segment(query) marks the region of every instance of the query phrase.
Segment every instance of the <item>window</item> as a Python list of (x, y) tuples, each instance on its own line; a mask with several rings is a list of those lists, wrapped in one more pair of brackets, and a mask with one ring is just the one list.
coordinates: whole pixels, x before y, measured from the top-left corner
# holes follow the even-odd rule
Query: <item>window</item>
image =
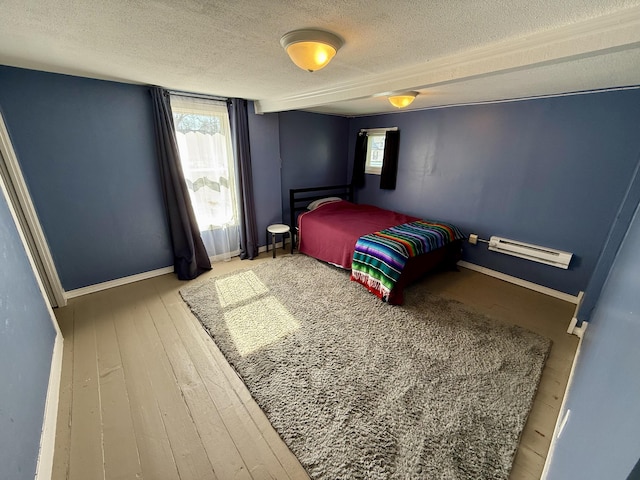
[(365, 173), (370, 174), (375, 174), (380, 175), (382, 169), (384, 157), (385, 136), (385, 132), (380, 133), (369, 133), (367, 141), (367, 156), (365, 166)]
[(213, 257), (233, 255), (239, 253), (238, 208), (233, 152), (231, 144), (230, 125), (226, 103), (207, 99), (176, 96), (171, 96), (171, 105), (181, 163), (197, 222), (209, 255)]
[(394, 131), (398, 129), (394, 127), (392, 128), (379, 128), (362, 130), (367, 133), (367, 150), (365, 168), (365, 174), (372, 174), (381, 175), (384, 159), (386, 133), (389, 131)]
[(398, 167), (400, 133), (397, 127), (389, 128), (361, 129), (358, 133), (355, 144), (354, 165), (352, 175), (352, 184), (360, 188), (365, 187), (367, 174), (380, 175), (380, 189), (394, 190), (396, 186)]

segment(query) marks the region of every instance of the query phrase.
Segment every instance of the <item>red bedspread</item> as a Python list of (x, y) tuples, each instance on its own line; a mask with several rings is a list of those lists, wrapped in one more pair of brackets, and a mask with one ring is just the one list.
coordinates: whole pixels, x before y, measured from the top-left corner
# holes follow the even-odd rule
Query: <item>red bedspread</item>
[(394, 212), (369, 205), (359, 205), (344, 201), (324, 204), (312, 211), (301, 214), (298, 219), (299, 233), (299, 251), (315, 258), (351, 269), (354, 250), (357, 241), (361, 236), (394, 226), (419, 220), (419, 218)]

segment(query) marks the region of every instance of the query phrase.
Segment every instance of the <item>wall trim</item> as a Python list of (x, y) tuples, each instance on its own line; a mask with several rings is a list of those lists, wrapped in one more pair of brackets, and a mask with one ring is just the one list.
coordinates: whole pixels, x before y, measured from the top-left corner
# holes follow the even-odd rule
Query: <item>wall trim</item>
[(69, 299), (85, 295), (116, 287), (170, 273), (174, 272), (174, 267), (172, 266), (145, 272), (100, 283), (67, 291), (66, 294), (67, 299)]
[(462, 267), (482, 273), (499, 279), (516, 285), (566, 301), (577, 305), (579, 301), (579, 296), (575, 296), (556, 290), (509, 275), (461, 260), (457, 264)]
[[(166, 267), (129, 276), (120, 278), (67, 291), (66, 296), (67, 300), (77, 297), (128, 284), (144, 280), (169, 273), (173, 273), (175, 267), (171, 266)], [(259, 253), (266, 251), (266, 246), (259, 247)], [(283, 247), (282, 241), (275, 244), (278, 249)], [(216, 261), (216, 257), (211, 257), (211, 261)], [(286, 243), (290, 243), (288, 240)]]
[[(545, 480), (547, 478), (549, 469), (555, 452), (557, 441), (560, 436), (565, 425), (569, 418), (570, 410), (565, 410), (568, 395), (573, 383), (576, 366), (580, 357), (583, 339), (583, 335), (580, 334), (577, 348), (574, 357), (570, 373), (564, 393), (562, 402), (556, 422), (549, 449), (545, 461), (541, 476), (541, 480)], [(584, 328), (586, 331), (587, 322), (583, 322)]]
[[(276, 243), (276, 249), (280, 248), (284, 248), (283, 242), (281, 241), (280, 241)], [(266, 252), (266, 245), (259, 247), (258, 252), (261, 253)], [(285, 244), (290, 244), (291, 242), (290, 236), (285, 239)], [(269, 252), (273, 251), (272, 250), (272, 246), (273, 245), (269, 244)]]
[[(627, 91), (640, 89), (640, 86), (632, 85), (633, 86), (615, 87), (609, 87), (558, 93), (552, 93), (511, 98), (464, 102), (420, 107), (407, 110), (383, 112), (384, 115), (394, 115), (403, 113), (403, 111), (409, 111), (414, 112), (472, 106), (511, 103), (552, 98), (579, 96), (611, 92)], [(364, 114), (349, 114), (347, 115), (333, 114), (337, 116), (343, 116), (349, 118), (354, 118), (373, 117), (381, 115), (381, 113), (366, 113)]]
[(573, 334), (582, 339), (588, 325), (588, 321), (583, 321), (580, 326), (577, 326), (579, 321), (578, 317), (578, 313), (581, 307), (583, 301), (584, 295), (584, 291), (580, 291), (577, 297), (578, 301), (577, 301), (575, 310), (567, 331), (568, 334)]
[(64, 341), (61, 333), (58, 332), (55, 339), (51, 363), (50, 375), (45, 405), (43, 428), (41, 435), (40, 448), (36, 470), (35, 480), (41, 480), (50, 479), (52, 475), (56, 432), (62, 369), (63, 351), (63, 345)]
[[(48, 385), (45, 401), (45, 409), (43, 413), (42, 428), (40, 439), (40, 446), (37, 457), (35, 480), (51, 478), (55, 445), (55, 437), (57, 422), (58, 405), (62, 368), (63, 346), (63, 336), (50, 304), (43, 282), (40, 276), (26, 238), (19, 221), (17, 213), (11, 200), (4, 179), (0, 175), (0, 195), (4, 196), (10, 213), (19, 236), (46, 309), (56, 335), (54, 340)], [(0, 126), (4, 129), (4, 124), (0, 115)]]
[[(0, 112), (0, 152), (9, 177), (7, 181), (11, 185), (4, 185), (4, 190), (11, 188), (15, 195), (15, 201), (20, 205), (13, 207), (11, 196), (5, 191), (5, 195), (12, 211), (16, 224), (35, 270), (36, 275), (42, 282), (46, 281), (54, 298), (56, 305), (62, 307), (66, 305), (66, 297), (52, 256), (23, 175), (4, 120)], [(19, 208), (23, 215), (26, 223), (25, 227), (33, 240), (32, 245), (41, 261), (44, 271), (45, 279), (41, 279), (30, 250), (30, 242), (28, 242), (24, 233), (15, 208)], [(46, 288), (45, 297), (49, 305), (50, 303)]]

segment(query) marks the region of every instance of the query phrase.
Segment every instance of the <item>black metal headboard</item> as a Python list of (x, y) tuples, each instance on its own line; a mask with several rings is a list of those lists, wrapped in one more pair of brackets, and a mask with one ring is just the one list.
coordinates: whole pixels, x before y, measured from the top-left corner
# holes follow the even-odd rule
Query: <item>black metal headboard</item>
[(291, 231), (295, 233), (297, 224), (297, 214), (302, 211), (306, 210), (307, 207), (312, 201), (331, 196), (339, 197), (352, 202), (354, 199), (353, 194), (354, 190), (352, 185), (339, 185), (290, 189), (290, 221)]

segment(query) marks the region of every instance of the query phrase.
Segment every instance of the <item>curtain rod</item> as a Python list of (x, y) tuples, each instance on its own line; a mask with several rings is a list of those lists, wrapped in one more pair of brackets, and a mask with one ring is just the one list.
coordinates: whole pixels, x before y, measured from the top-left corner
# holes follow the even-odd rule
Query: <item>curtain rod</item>
[(362, 133), (389, 131), (397, 131), (399, 127), (388, 127), (384, 128), (376, 128), (360, 129), (359, 132)]
[(212, 95), (190, 92), (173, 90), (169, 90), (169, 93), (173, 95), (188, 97), (193, 98), (197, 98), (210, 100), (226, 102), (230, 100), (229, 98)]

